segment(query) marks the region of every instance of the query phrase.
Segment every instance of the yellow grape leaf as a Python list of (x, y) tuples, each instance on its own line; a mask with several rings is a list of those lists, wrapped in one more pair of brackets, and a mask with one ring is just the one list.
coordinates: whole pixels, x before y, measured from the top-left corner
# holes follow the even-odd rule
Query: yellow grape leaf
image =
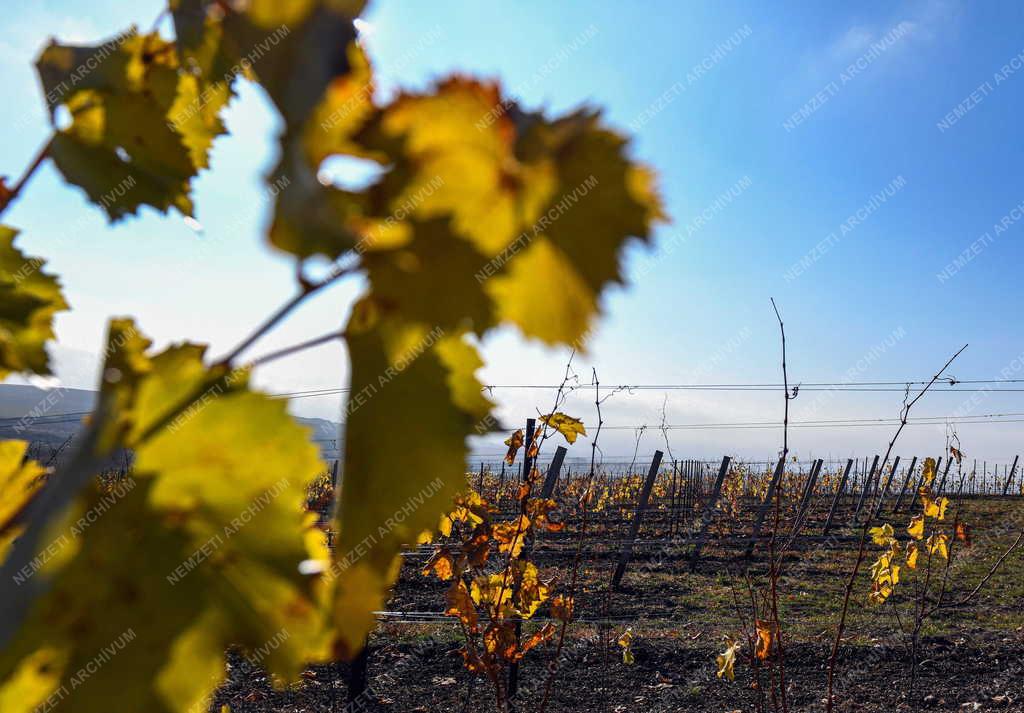
[(469, 633), (474, 634), (478, 632), (478, 617), (474, 602), (464, 582), (460, 580), (455, 580), (446, 592), (446, 598), (447, 608), (444, 614), (458, 617)]
[(66, 180), (84, 189), (90, 200), (104, 209), (112, 222), (136, 212), (140, 205), (147, 204), (165, 213), (172, 206), (185, 215), (192, 215), (191, 180), (206, 163), (206, 155), (213, 138), (225, 129), (216, 115), (229, 97), (227, 93), (202, 95), (196, 77), (181, 70), (176, 46), (154, 34), (140, 35), (133, 29), (95, 47), (75, 47), (52, 43), (42, 53), (36, 65), (51, 112), (60, 104), (67, 108), (73, 119), (71, 125), (56, 132), (48, 152)]
[(936, 474), (936, 462), (934, 458), (929, 457), (925, 459), (922, 474), (922, 481), (925, 486), (930, 486), (934, 481)]
[(439, 526), (440, 533), (446, 537), (451, 535), (453, 523), (470, 523), (474, 525), (482, 523), (489, 516), (490, 510), (489, 505), (475, 491), (470, 493), (457, 495), (454, 500), (455, 506), (452, 511), (442, 516)]
[(948, 559), (948, 545), (950, 538), (944, 533), (936, 533), (928, 537), (927, 543), (930, 554), (938, 554), (945, 559)]
[[(533, 114), (517, 122), (525, 127), (518, 145), (525, 164), (539, 163), (551, 177), (546, 200), (513, 244), (519, 253), (508, 262), (511, 267), (488, 284), (488, 292), (497, 302), (500, 319), (517, 324), (525, 334), (549, 343), (579, 343), (598, 308), (598, 297), (609, 284), (622, 283), (619, 255), (629, 236), (647, 241), (652, 224), (665, 218), (651, 172), (626, 158), (626, 139), (602, 125), (598, 114), (588, 109), (551, 121)], [(522, 311), (540, 295), (546, 299), (542, 312)]]
[(894, 563), (892, 555), (883, 553), (872, 565), (872, 590), (869, 597), (874, 604), (881, 604), (893, 593), (895, 586), (899, 582), (900, 574), (900, 567)]
[(945, 516), (945, 512), (949, 502), (948, 498), (942, 497), (935, 500), (923, 495), (922, 499), (923, 511), (925, 516), (935, 518), (941, 521)]
[(499, 545), (499, 551), (503, 553), (510, 552), (513, 558), (519, 557), (530, 527), (530, 521), (528, 517), (521, 515), (515, 520), (497, 523), (492, 526), (492, 535)]
[[(355, 655), (374, 622), (371, 606), (379, 607), (397, 572), (403, 544), (416, 541), (424, 531), (436, 528), (442, 514), (450, 512), (454, 496), (465, 488), (466, 437), (475, 432), (475, 425), (489, 413), (490, 406), (474, 376), (481, 360), (459, 334), (391, 318), (370, 298), (356, 303), (346, 334), (351, 364), (351, 391), (345, 412), (346, 434), (344, 475), (340, 495), (336, 562), (354, 561), (377, 575), (368, 579), (373, 590), (369, 593), (340, 580), (338, 597), (352, 601), (336, 605), (361, 614), (355, 623), (347, 619), (339, 622), (337, 647), (343, 655)], [(394, 445), (395, 434), (401, 434), (401, 448)]]
[(560, 412), (541, 416), (540, 421), (554, 428), (565, 437), (566, 441), (570, 444), (575, 443), (578, 435), (587, 435), (582, 421)]
[(49, 361), (44, 344), (55, 337), (53, 329), (53, 317), (57, 313), (68, 309), (57, 278), (43, 271), (44, 261), (40, 258), (25, 256), (14, 244), (18, 231), (0, 224), (0, 338), (0, 381), (12, 372), (50, 375)]
[(488, 607), (492, 614), (498, 614), (503, 615), (512, 597), (512, 579), (503, 573), (479, 575), (473, 579), (470, 590), (471, 598), (476, 603)]
[(887, 545), (892, 538), (894, 533), (892, 526), (887, 523), (879, 527), (873, 527), (869, 529), (869, 533), (872, 537), (872, 541), (877, 545)]
[(517, 560), (512, 563), (514, 587), (513, 604), (521, 617), (527, 619), (533, 616), (543, 602), (547, 600), (551, 588), (539, 579), (539, 571), (533, 563), (523, 560)]
[(911, 569), (917, 569), (917, 562), (919, 554), (919, 549), (916, 543), (912, 542), (907, 546), (906, 561), (906, 565)]
[(755, 621), (755, 630), (757, 637), (757, 641), (755, 647), (755, 656), (760, 660), (766, 660), (770, 653), (776, 634), (776, 628), (772, 622), (759, 619)]
[(730, 681), (734, 681), (735, 675), (734, 669), (737, 653), (741, 650), (742, 646), (739, 642), (727, 642), (727, 648), (721, 654), (716, 657), (717, 668), (717, 678), (726, 678)]
[[(555, 120), (525, 114), (502, 96), (498, 86), (458, 77), (441, 81), (427, 93), (403, 93), (388, 105), (373, 109), (367, 88), (373, 80), (360, 62), (350, 61), (351, 72), (338, 99), (327, 96), (314, 115), (331, 117), (330, 104), (343, 103), (332, 112), (339, 120), (305, 140), (302, 150), (285, 146), (283, 173), (313, 177), (321, 161), (331, 155), (367, 156), (382, 166), (382, 176), (360, 195), (330, 189), (330, 197), (320, 196), (312, 179), (299, 182), (301, 190), (283, 190), (278, 199), (303, 204), (302, 210), (281, 205), (272, 235), (273, 243), (301, 257), (322, 254), (330, 259), (352, 246), (351, 235), (356, 234), (355, 251), (362, 256), (373, 294), (412, 320), (451, 329), (469, 329), (481, 335), (505, 321), (517, 324), (524, 333), (552, 343), (573, 343), (585, 333), (598, 308), (598, 298), (607, 285), (621, 281), (619, 253), (630, 237), (647, 240), (652, 223), (664, 217), (648, 171), (627, 160), (624, 139), (603, 126), (595, 113), (585, 111)], [(307, 231), (286, 229), (291, 216), (312, 216), (325, 227)]]
[(519, 659), (518, 643), (516, 638), (515, 625), (511, 622), (492, 622), (485, 630), (482, 637), (486, 651), (505, 661), (514, 661)]
[(536, 528), (542, 528), (550, 532), (559, 532), (563, 530), (565, 526), (565, 522), (557, 522), (551, 519), (551, 512), (557, 508), (557, 502), (553, 499), (534, 498), (527, 501), (527, 514), (529, 519)]
[(232, 91), (231, 86), (236, 76), (245, 73), (245, 68), (233, 54), (233, 49), (225, 39), (221, 18), (223, 7), (206, 0), (170, 0), (168, 4), (173, 20), (175, 32), (175, 43), (183, 69), (198, 80), (206, 93), (207, 101), (211, 98), (210, 92)]
[(434, 553), (423, 568), (422, 573), (425, 577), (432, 573), (436, 575), (440, 580), (445, 581), (452, 579), (455, 574), (456, 563), (453, 555), (447, 547), (439, 547)]
[(619, 638), (617, 642), (622, 649), (623, 664), (631, 665), (635, 663), (634, 655), (632, 651), (632, 647), (634, 638), (632, 627), (628, 627)]
[(517, 429), (504, 443), (508, 448), (505, 458), (505, 462), (510, 465), (514, 463), (516, 455), (521, 447), (522, 448), (525, 441), (525, 437), (522, 429)]
[(910, 536), (916, 540), (922, 539), (924, 535), (924, 515), (916, 515), (911, 518), (910, 524), (907, 528), (907, 531)]

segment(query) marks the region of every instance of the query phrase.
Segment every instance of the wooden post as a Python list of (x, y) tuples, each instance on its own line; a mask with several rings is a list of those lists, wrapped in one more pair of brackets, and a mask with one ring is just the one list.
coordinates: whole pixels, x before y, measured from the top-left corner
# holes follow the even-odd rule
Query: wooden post
[(367, 638), (362, 649), (352, 661), (349, 667), (347, 678), (348, 700), (347, 710), (356, 711), (363, 711), (369, 708), (368, 703), (365, 699), (368, 683), (369, 642)]
[(798, 511), (787, 547), (788, 548), (801, 529), (809, 508), (810, 502), (816, 482), (823, 464), (823, 460), (819, 459), (812, 464)]
[(865, 479), (861, 490), (861, 494), (856, 507), (853, 517), (854, 522), (858, 521), (860, 514), (871, 487), (878, 464), (879, 456), (875, 455), (870, 471)]
[(506, 463), (504, 458), (501, 463), (501, 470), (495, 498), (495, 503), (500, 509), (500, 503), (505, 481), (505, 469)]
[(951, 457), (947, 459), (946, 467), (944, 471), (939, 485), (935, 493), (937, 495), (942, 493), (944, 489), (948, 474), (953, 458)]
[(854, 462), (852, 458), (848, 460), (839, 484), (833, 498), (823, 531), (823, 534), (827, 534), (832, 524), (839, 500), (845, 488), (849, 474)]
[[(888, 477), (883, 488), (872, 514), (873, 519), (878, 517), (882, 510), (885, 500), (888, 495), (892, 481), (896, 474), (900, 460), (900, 456), (897, 456), (894, 461)], [(879, 481), (881, 478), (881, 472), (879, 475)]]
[(541, 497), (545, 499), (551, 498), (554, 491), (555, 484), (557, 483), (567, 449), (562, 446), (558, 446), (551, 462), (542, 488)]
[(768, 510), (782, 476), (785, 464), (784, 458), (780, 457), (774, 472), (767, 492), (756, 517), (752, 530), (745, 556), (748, 560), (753, 555), (753, 551)]
[(915, 469), (917, 457), (914, 456), (905, 477), (903, 485), (893, 509), (893, 513), (898, 512), (903, 499), (907, 491)]
[(1017, 467), (1018, 461), (1019, 456), (1015, 456), (1012, 466), (1010, 470), (1007, 478), (1005, 482), (1002, 494), (1003, 496), (1007, 496), (1009, 492), (1015, 473)]
[(704, 538), (713, 518), (714, 513), (731, 460), (730, 456), (724, 456), (710, 496), (701, 516), (700, 525), (691, 555), (691, 569), (695, 568), (704, 542)]
[(650, 495), (663, 455), (662, 451), (656, 449), (650, 468), (639, 497), (634, 518), (631, 524), (630, 533), (621, 553), (619, 562), (612, 579), (612, 589), (618, 589), (625, 572), (632, 553), (634, 542), (639, 533), (642, 516), (648, 504)]

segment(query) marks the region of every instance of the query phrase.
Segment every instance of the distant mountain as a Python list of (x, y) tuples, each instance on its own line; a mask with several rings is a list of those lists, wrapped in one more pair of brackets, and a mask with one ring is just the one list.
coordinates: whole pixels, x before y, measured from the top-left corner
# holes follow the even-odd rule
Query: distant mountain
[[(55, 448), (81, 430), (83, 417), (91, 411), (96, 401), (97, 392), (89, 390), (58, 388), (46, 390), (32, 386), (0, 384), (0, 439), (21, 439)], [(296, 421), (311, 428), (311, 437), (321, 449), (325, 458), (332, 459), (338, 456), (340, 424), (325, 419), (317, 418), (294, 417)]]

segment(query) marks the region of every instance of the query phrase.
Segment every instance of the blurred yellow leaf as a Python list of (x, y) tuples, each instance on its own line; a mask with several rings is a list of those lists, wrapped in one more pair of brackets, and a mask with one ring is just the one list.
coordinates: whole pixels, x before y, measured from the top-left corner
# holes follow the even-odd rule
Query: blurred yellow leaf
[(0, 224), (0, 305), (4, 305), (0, 313), (0, 380), (13, 373), (51, 374), (45, 343), (55, 338), (53, 319), (55, 314), (68, 309), (58, 279), (42, 269), (45, 263), (42, 259), (24, 255), (14, 244), (18, 231)]

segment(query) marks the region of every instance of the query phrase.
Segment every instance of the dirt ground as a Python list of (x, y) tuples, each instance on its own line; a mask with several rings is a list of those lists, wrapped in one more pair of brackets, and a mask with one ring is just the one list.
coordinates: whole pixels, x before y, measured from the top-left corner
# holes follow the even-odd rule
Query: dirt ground
[[(518, 710), (539, 711), (551, 669), (555, 669), (547, 712), (693, 711), (723, 713), (758, 710), (763, 690), (766, 710), (773, 710), (768, 671), (759, 671), (760, 689), (745, 653), (737, 657), (734, 682), (717, 678), (715, 660), (728, 639), (741, 639), (750, 596), (741, 573), (748, 567), (756, 582), (763, 574), (763, 561), (742, 562), (734, 546), (709, 545), (692, 571), (687, 548), (675, 548), (665, 533), (649, 532), (656, 545), (638, 548), (620, 591), (608, 587), (619, 549), (598, 536), (588, 550), (576, 614), (560, 658), (552, 642), (531, 652), (521, 664)], [(835, 687), (836, 712), (1024, 710), (1024, 552), (1017, 550), (967, 605), (949, 609), (925, 623), (919, 669), (911, 691), (906, 629), (914, 573), (891, 601), (880, 607), (868, 603), (869, 577), (863, 572), (855, 584), (847, 633), (839, 653)], [(369, 661), (370, 695), (363, 700), (365, 711), (446, 712), (494, 710), (494, 691), (487, 680), (470, 676), (462, 666), (457, 626), (444, 620), (424, 623), (384, 622), (372, 637)], [(823, 711), (827, 663), (846, 576), (855, 560), (854, 528), (845, 528), (831, 541), (807, 537), (786, 560), (779, 586), (788, 711)], [(276, 691), (264, 672), (233, 653), (228, 660), (228, 679), (210, 706), (214, 713), (227, 703), (233, 713), (295, 713), (345, 710), (347, 665), (314, 666), (299, 683)], [(958, 601), (970, 593), (1022, 527), (1024, 502), (1017, 500), (978, 499), (965, 503), (963, 517), (974, 527), (974, 545), (954, 555), (949, 601)], [(398, 613), (441, 611), (445, 584), (420, 575), (421, 558), (410, 556), (388, 608)], [(537, 545), (536, 559), (544, 572), (564, 575), (569, 551), (555, 540)], [(634, 631), (634, 663), (626, 665), (616, 639), (629, 626)], [(895, 526), (907, 517), (889, 517)], [(806, 532), (818, 526), (813, 517)]]

